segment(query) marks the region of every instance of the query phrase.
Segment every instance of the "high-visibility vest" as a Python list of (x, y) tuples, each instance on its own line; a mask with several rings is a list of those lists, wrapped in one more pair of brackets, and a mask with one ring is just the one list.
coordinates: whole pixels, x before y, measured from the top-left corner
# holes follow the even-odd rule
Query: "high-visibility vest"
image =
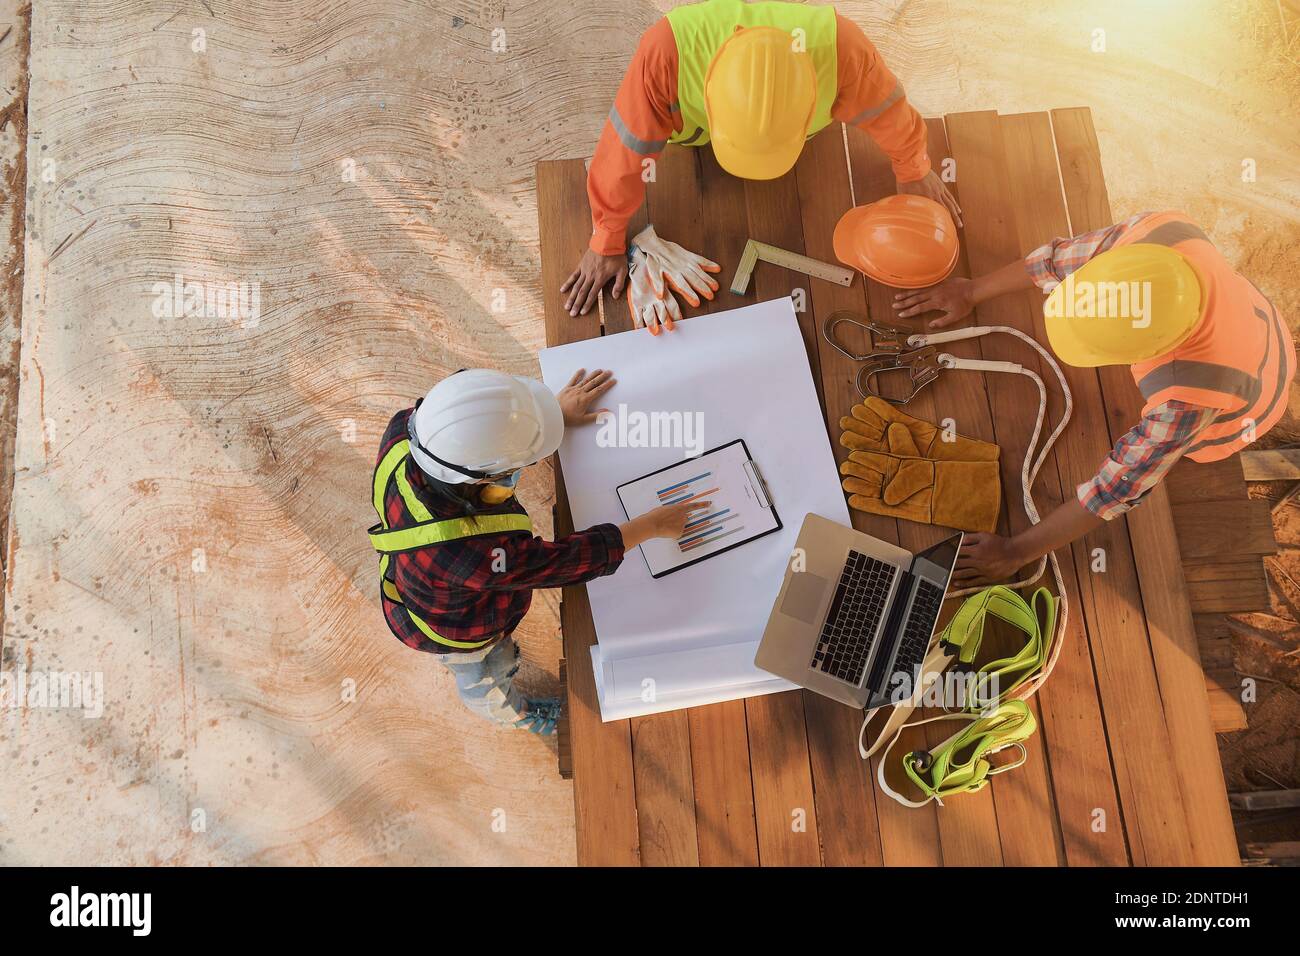
[(1269, 429), (1287, 410), (1290, 382), (1296, 371), (1296, 352), (1289, 329), (1274, 306), (1252, 282), (1236, 272), (1213, 245), (1204, 232), (1180, 213), (1166, 212), (1147, 217), (1117, 241), (1116, 246), (1150, 243), (1168, 246), (1184, 256), (1199, 278), (1202, 295), (1202, 317), (1193, 332), (1171, 352), (1130, 366), (1133, 377), (1146, 401), (1144, 412), (1172, 399), (1220, 411), (1211, 424), (1203, 431), (1186, 457), (1199, 462), (1220, 461), (1245, 448)]
[(677, 7), (665, 14), (673, 33), (678, 55), (677, 93), (683, 128), (671, 136), (668, 142), (697, 146), (710, 142), (704, 91), (704, 80), (713, 57), (738, 26), (745, 27), (771, 26), (790, 32), (802, 30), (805, 51), (811, 56), (817, 79), (817, 98), (808, 137), (832, 123), (831, 109), (837, 94), (837, 71), (838, 67), (836, 17), (834, 8), (768, 0), (747, 4), (739, 0), (708, 0), (700, 3)]
[[(483, 535), (519, 531), (532, 533), (531, 520), (527, 514), (479, 515), (436, 520), (415, 493), (406, 477), (405, 464), (409, 457), (409, 441), (404, 437), (392, 446), (375, 469), (373, 480), (373, 503), (380, 522), (368, 530), (371, 543), (380, 556), (381, 599), (386, 613), (392, 610), (406, 615), (420, 632), (437, 644), (462, 650), (482, 648), (496, 637), (474, 642), (455, 641), (438, 634), (426, 621), (406, 607), (397, 589), (391, 567), (391, 555), (441, 545), (454, 540)], [(395, 482), (406, 510), (400, 522), (390, 526), (386, 513), (385, 498), (390, 481)]]

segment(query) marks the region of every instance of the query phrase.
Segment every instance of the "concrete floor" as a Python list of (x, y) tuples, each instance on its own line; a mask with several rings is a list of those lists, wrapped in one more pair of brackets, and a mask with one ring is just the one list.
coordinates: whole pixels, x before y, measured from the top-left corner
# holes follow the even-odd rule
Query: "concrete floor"
[[(5, 214), (26, 226), (25, 247), (9, 246), (10, 277), (25, 264), (2, 651), (5, 672), (102, 674), (103, 716), (50, 707), (0, 711), (0, 863), (572, 863), (572, 790), (556, 776), (553, 746), (522, 733), (489, 729), (461, 710), (439, 665), (390, 638), (377, 610), (367, 488), (378, 436), (390, 415), (452, 370), (481, 364), (533, 375), (542, 335), (532, 166), (541, 159), (588, 154), (638, 34), (672, 4), (637, 1), (454, 3), (308, 0), (292, 5), (212, 0), (38, 3), (32, 28), (25, 190), (9, 189)], [(837, 5), (871, 35), (924, 113), (1092, 106), (1117, 214), (1178, 205), (1194, 215), (1293, 319), (1300, 313), (1293, 252), (1300, 243), (1300, 133), (1294, 121), (1300, 69), (1281, 55), (1273, 0), (1048, 3), (858, 0)], [(159, 315), (155, 283), (259, 283), (257, 320)], [(558, 594), (540, 593), (521, 631), (530, 686), (555, 687)], [(21, 96), (21, 19), (12, 0), (1, 4), (0, 81), (11, 99)], [(540, 528), (550, 530), (551, 476), (544, 465), (528, 472), (520, 492)], [(9, 111), (0, 157), (18, 183), (19, 117)], [(15, 303), (1, 304), (0, 356), (18, 339)], [(1096, 28), (1106, 30), (1106, 52), (1091, 50)], [(1245, 159), (1254, 160), (1257, 181), (1241, 181)]]

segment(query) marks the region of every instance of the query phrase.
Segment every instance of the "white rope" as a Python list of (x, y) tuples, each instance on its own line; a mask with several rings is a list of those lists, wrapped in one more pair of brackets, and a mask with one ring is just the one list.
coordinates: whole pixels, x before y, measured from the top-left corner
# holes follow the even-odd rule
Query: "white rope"
[[(1062, 390), (1064, 405), (1061, 419), (1043, 444), (1038, 447), (1048, 411), (1048, 397), (1045, 383), (1037, 373), (1014, 363), (990, 363), (964, 359), (946, 354), (940, 356), (939, 361), (944, 367), (1017, 372), (1033, 380), (1039, 391), (1039, 407), (1031, 439), (1027, 447), (1021, 474), (1024, 509), (1031, 524), (1039, 524), (1041, 519), (1032, 495), (1032, 487), (1049, 453), (1071, 418), (1073, 409), (1072, 393), (1061, 367), (1049, 351), (1031, 337), (1017, 329), (1005, 326), (988, 326), (963, 329), (953, 333), (922, 334), (909, 337), (909, 345), (918, 346), (978, 337), (995, 332), (1012, 335), (1032, 347), (1053, 370)], [(1029, 587), (1041, 578), (1050, 564), (1059, 599), (1058, 632), (1063, 635), (1068, 617), (1068, 599), (1057, 555), (1053, 551), (1041, 557), (1033, 574), (1005, 586), (1015, 589)], [(1056, 638), (1044, 668), (1011, 695), (1022, 700), (1032, 696), (1050, 674), (1055, 664), (1062, 642)], [(949, 591), (949, 597), (961, 597), (983, 590), (977, 587)], [(1001, 364), (1004, 368), (989, 367)]]
[[(1047, 417), (1048, 397), (1045, 383), (1037, 373), (1016, 363), (964, 359), (945, 353), (939, 356), (939, 363), (946, 368), (1017, 373), (1032, 378), (1038, 389), (1040, 402), (1033, 433), (1027, 447), (1021, 473), (1024, 510), (1031, 524), (1040, 524), (1041, 518), (1032, 496), (1032, 487), (1049, 453), (1071, 418), (1073, 407), (1072, 393), (1062, 370), (1053, 356), (1038, 342), (1018, 329), (1004, 326), (973, 327), (930, 335), (920, 334), (909, 336), (908, 346), (917, 347), (975, 338), (995, 332), (1012, 335), (1034, 348), (1054, 372), (1062, 390), (1064, 405), (1061, 419), (1040, 448), (1038, 444)], [(1015, 590), (1035, 584), (1043, 575), (1050, 564), (1058, 596), (1057, 635), (1053, 635), (1048, 659), (1040, 671), (1008, 696), (1025, 701), (1036, 692), (1051, 673), (1059, 655), (1068, 618), (1068, 598), (1057, 554), (1052, 551), (1040, 558), (1033, 575), (1005, 585)], [(866, 715), (859, 733), (859, 752), (865, 760), (889, 738), (878, 769), (878, 781), (886, 794), (902, 804), (913, 807), (925, 805), (907, 800), (885, 784), (884, 771), (887, 755), (907, 727), (929, 722), (939, 717), (908, 724), (906, 717), (919, 703), (919, 696), (892, 706), (890, 717), (869, 748), (863, 737), (872, 714)], [(948, 591), (947, 597), (963, 597), (983, 590), (980, 586)]]

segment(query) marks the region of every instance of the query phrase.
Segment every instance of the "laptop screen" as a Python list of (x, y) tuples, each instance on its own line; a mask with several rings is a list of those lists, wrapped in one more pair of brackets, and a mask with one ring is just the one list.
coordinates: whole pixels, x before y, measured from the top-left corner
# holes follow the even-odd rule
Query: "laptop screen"
[[(916, 554), (911, 562), (910, 571), (914, 574), (920, 574), (927, 569), (920, 564), (924, 561), (933, 566), (936, 571), (943, 576), (942, 586), (946, 587), (956, 562), (963, 534), (958, 533)], [(933, 579), (933, 572), (922, 576)]]

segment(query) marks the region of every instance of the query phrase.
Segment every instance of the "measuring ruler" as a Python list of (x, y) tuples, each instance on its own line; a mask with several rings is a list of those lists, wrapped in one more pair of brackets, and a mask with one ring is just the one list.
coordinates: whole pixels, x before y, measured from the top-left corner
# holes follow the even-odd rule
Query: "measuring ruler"
[(852, 284), (853, 271), (751, 239), (747, 242), (730, 288), (733, 294), (742, 295), (746, 293), (754, 267), (759, 260), (847, 287)]

